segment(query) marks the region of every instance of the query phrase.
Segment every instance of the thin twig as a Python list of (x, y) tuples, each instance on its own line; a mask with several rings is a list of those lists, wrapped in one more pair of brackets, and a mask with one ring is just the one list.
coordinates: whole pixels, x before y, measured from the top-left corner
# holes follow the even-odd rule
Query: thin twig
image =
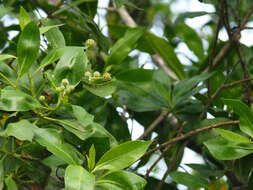
[(167, 151), (168, 151), (171, 146), (167, 146), (164, 150), (155, 161), (151, 166), (149, 169), (147, 169), (145, 176), (146, 180), (149, 176), (149, 175), (153, 169), (158, 163), (165, 155)]
[(174, 138), (164, 143), (157, 147), (152, 149), (149, 151), (144, 154), (147, 155), (156, 151), (163, 148), (167, 147), (169, 145), (185, 139), (192, 137), (192, 136), (200, 133), (206, 131), (210, 130), (214, 128), (218, 128), (223, 126), (239, 124), (240, 121), (238, 120), (233, 120), (235, 121), (231, 121), (223, 122), (208, 126), (203, 128), (199, 128), (190, 132), (186, 134), (181, 134), (181, 135)]
[[(253, 8), (251, 9), (250, 9), (244, 17), (241, 23), (240, 24), (239, 29), (235, 32), (234, 33), (233, 41), (231, 41), (227, 42), (216, 56), (213, 61), (213, 68), (218, 66), (220, 62), (227, 54), (234, 43), (234, 41), (238, 41), (239, 40), (241, 36), (240, 35), (241, 30), (243, 29), (249, 20), (250, 17), (253, 13)], [(208, 69), (207, 69), (203, 71), (205, 72), (204, 73), (208, 72)]]
[(137, 140), (141, 140), (145, 137), (149, 135), (158, 125), (159, 123), (165, 119), (169, 112), (167, 111), (162, 111), (160, 115), (152, 122), (144, 132)]

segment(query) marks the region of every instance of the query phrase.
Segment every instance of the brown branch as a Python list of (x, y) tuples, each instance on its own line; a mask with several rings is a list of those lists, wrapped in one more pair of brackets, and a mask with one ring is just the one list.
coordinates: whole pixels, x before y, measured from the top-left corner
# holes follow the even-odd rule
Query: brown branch
[(158, 163), (165, 155), (167, 151), (168, 151), (171, 146), (167, 146), (165, 149), (156, 160), (151, 166), (149, 169), (147, 169), (145, 176), (146, 180), (149, 176), (149, 175), (153, 169)]
[(144, 154), (146, 155), (152, 153), (160, 149), (167, 147), (169, 145), (185, 139), (192, 137), (192, 136), (200, 133), (206, 131), (210, 130), (214, 128), (218, 128), (223, 126), (239, 124), (239, 120), (234, 120), (236, 121), (229, 121), (216, 124), (208, 126), (203, 128), (199, 128), (190, 132), (186, 134), (183, 134), (172, 139), (164, 143), (157, 147), (152, 149), (149, 151)]
[(149, 135), (157, 126), (160, 122), (164, 120), (168, 114), (168, 111), (162, 111), (160, 115), (152, 122), (144, 132), (137, 140), (141, 140), (145, 137)]
[[(240, 35), (241, 30), (244, 28), (248, 21), (250, 17), (253, 13), (253, 8), (251, 9), (250, 9), (244, 17), (241, 23), (240, 24), (239, 29), (235, 32), (234, 32), (233, 36), (233, 40), (226, 43), (220, 51), (216, 56), (213, 61), (213, 68), (218, 66), (220, 62), (227, 54), (234, 43), (234, 42), (239, 40), (241, 36)], [(204, 73), (208, 72), (208, 70), (207, 68), (204, 72)]]
[(250, 78), (249, 70), (247, 64), (246, 64), (241, 51), (241, 45), (238, 43), (236, 47), (236, 49), (239, 59), (241, 66), (242, 67), (244, 76), (243, 77), (246, 82), (245, 84), (244, 91), (244, 97), (247, 102), (247, 103), (249, 107), (251, 103), (251, 84), (250, 80), (246, 80)]

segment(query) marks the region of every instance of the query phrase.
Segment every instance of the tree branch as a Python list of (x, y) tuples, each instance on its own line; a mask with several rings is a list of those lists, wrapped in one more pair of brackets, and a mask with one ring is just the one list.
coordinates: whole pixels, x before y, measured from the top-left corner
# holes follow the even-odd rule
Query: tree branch
[(152, 153), (160, 149), (167, 147), (169, 145), (177, 142), (191, 137), (192, 136), (200, 133), (206, 131), (216, 128), (222, 127), (223, 126), (239, 124), (240, 123), (239, 120), (234, 120), (236, 121), (231, 121), (223, 122), (216, 124), (208, 126), (203, 128), (199, 128), (190, 132), (186, 134), (182, 134), (174, 138), (173, 138), (157, 147), (147, 152), (146, 153), (145, 155)]
[(141, 140), (145, 137), (149, 135), (157, 126), (159, 123), (165, 119), (169, 112), (167, 111), (162, 111), (160, 115), (152, 122), (144, 132), (137, 140)]

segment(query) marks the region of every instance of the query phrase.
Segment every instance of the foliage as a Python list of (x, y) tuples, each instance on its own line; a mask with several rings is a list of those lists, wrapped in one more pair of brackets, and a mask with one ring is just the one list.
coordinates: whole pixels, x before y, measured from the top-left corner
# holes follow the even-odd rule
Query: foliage
[[(199, 0), (203, 5), (208, 4), (215, 8), (215, 12), (185, 12), (178, 14), (171, 9), (174, 0), (162, 1), (117, 0), (109, 2), (109, 8), (98, 7), (98, 0), (60, 0), (32, 1), (0, 0), (0, 154), (0, 190), (33, 190), (37, 189), (54, 190), (146, 190), (179, 189), (178, 184), (184, 185), (189, 189), (223, 190), (232, 189), (252, 189), (253, 185), (252, 169), (253, 137), (252, 88), (252, 48), (240, 43), (241, 31), (252, 28), (246, 24), (252, 20), (253, 8), (252, 0), (212, 0)], [(186, 147), (198, 153), (204, 160), (203, 164), (187, 164), (192, 172), (179, 170)], [(105, 9), (108, 34), (103, 34), (100, 27), (93, 20), (100, 9)], [(144, 132), (137, 140), (133, 140), (129, 125), (131, 121), (137, 122), (144, 127)], [(189, 26), (187, 20), (207, 16), (210, 20), (199, 29)], [(159, 36), (150, 29), (158, 23), (162, 23), (163, 36)], [(163, 158), (166, 166), (166, 173), (160, 178), (162, 172), (157, 166)], [(225, 30), (229, 38), (226, 42), (220, 40), (218, 33)], [(185, 52), (178, 53), (179, 45), (184, 45), (191, 51), (192, 55)], [(143, 64), (141, 58), (143, 54), (150, 58), (150, 62)], [(19, 24), (5, 24), (17, 20)], [(13, 36), (13, 30), (18, 34)], [(141, 172), (143, 168), (148, 171)], [(183, 55), (185, 59), (179, 59)]]

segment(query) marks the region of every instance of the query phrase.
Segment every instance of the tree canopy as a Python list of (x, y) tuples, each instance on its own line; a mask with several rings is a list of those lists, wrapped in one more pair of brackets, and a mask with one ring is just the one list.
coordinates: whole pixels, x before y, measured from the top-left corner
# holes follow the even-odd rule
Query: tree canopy
[[(252, 83), (253, 68), (252, 64), (253, 52), (251, 46), (240, 41), (243, 33), (252, 30), (253, 0), (195, 0), (202, 6), (209, 5), (214, 11), (187, 11), (180, 13), (173, 11), (173, 4), (180, 1), (172, 0), (108, 0), (108, 6), (100, 8), (98, 0), (34, 0), (30, 1), (18, 0), (0, 0), (0, 190), (181, 190), (183, 184), (187, 190), (203, 189), (208, 190), (238, 190), (253, 189), (253, 149), (252, 140), (253, 136)], [(204, 163), (192, 163), (182, 166), (182, 160), (186, 148), (196, 152)], [(188, 23), (190, 20), (204, 17), (208, 19), (198, 28)], [(141, 127), (145, 130), (138, 138), (132, 137), (141, 131), (135, 129)], [(220, 39), (221, 34), (226, 35), (228, 39)]]

